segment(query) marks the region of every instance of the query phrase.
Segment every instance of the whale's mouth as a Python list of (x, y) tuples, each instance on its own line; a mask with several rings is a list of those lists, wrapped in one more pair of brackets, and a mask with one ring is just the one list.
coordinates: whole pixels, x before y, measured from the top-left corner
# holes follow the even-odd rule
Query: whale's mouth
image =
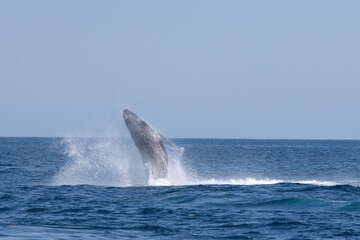
[(134, 117), (134, 113), (127, 109), (126, 108), (123, 112), (123, 115), (124, 119), (131, 118), (129, 117)]
[(128, 109), (126, 109), (123, 111), (124, 115), (128, 115), (133, 113)]
[(133, 121), (137, 121), (139, 120), (139, 116), (133, 112), (128, 109), (125, 109), (123, 112), (123, 117), (126, 123), (127, 122)]
[(135, 120), (136, 118), (136, 117), (135, 113), (134, 113), (127, 109), (126, 108), (123, 112), (123, 117), (126, 124), (128, 127), (128, 124)]

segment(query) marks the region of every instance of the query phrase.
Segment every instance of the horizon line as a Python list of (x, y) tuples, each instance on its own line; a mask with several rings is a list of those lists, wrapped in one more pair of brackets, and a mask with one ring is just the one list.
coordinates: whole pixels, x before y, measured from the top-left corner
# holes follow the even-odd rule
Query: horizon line
[[(338, 138), (340, 139), (332, 138), (240, 138), (228, 137), (230, 138), (222, 137), (168, 137), (168, 139), (207, 139), (228, 140), (288, 140), (319, 141), (359, 141), (360, 139), (350, 138)], [(0, 136), (0, 138), (111, 138), (109, 139), (114, 138), (121, 139), (132, 138), (130, 137), (118, 137), (94, 136), (45, 136), (47, 137), (41, 136)]]

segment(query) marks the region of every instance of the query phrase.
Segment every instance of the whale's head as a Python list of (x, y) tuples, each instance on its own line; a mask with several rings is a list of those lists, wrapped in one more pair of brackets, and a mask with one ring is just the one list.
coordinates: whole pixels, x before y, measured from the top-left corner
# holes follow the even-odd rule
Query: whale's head
[(123, 112), (123, 117), (125, 122), (127, 126), (132, 123), (137, 122), (137, 121), (139, 118), (136, 114), (128, 109), (125, 109)]
[(136, 114), (128, 109), (125, 109), (123, 112), (123, 117), (126, 125), (130, 132), (131, 132), (136, 129), (138, 129), (142, 127), (144, 127), (144, 123), (146, 126), (146, 123)]

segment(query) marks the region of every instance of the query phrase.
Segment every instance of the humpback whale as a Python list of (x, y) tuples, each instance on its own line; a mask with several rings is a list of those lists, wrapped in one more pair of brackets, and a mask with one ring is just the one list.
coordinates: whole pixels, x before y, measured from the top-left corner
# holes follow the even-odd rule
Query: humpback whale
[(178, 147), (174, 145), (165, 137), (159, 132), (153, 128), (149, 125), (135, 113), (127, 109), (123, 110), (123, 117), (126, 125), (134, 142), (142, 157), (143, 162), (150, 172), (150, 173), (154, 179), (164, 178), (167, 176), (168, 168), (168, 156), (164, 144), (168, 145), (170, 148), (182, 151), (184, 149)]

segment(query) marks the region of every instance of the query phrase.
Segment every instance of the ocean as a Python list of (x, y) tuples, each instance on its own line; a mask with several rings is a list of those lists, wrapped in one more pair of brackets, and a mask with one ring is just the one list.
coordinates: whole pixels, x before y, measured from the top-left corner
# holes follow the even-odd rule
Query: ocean
[(0, 239), (7, 239), (360, 239), (360, 141), (314, 140), (255, 140), (233, 139), (170, 139), (177, 145), (186, 149), (182, 152), (169, 150), (169, 173), (166, 179), (148, 179), (142, 160), (131, 139), (91, 138), (0, 138)]

